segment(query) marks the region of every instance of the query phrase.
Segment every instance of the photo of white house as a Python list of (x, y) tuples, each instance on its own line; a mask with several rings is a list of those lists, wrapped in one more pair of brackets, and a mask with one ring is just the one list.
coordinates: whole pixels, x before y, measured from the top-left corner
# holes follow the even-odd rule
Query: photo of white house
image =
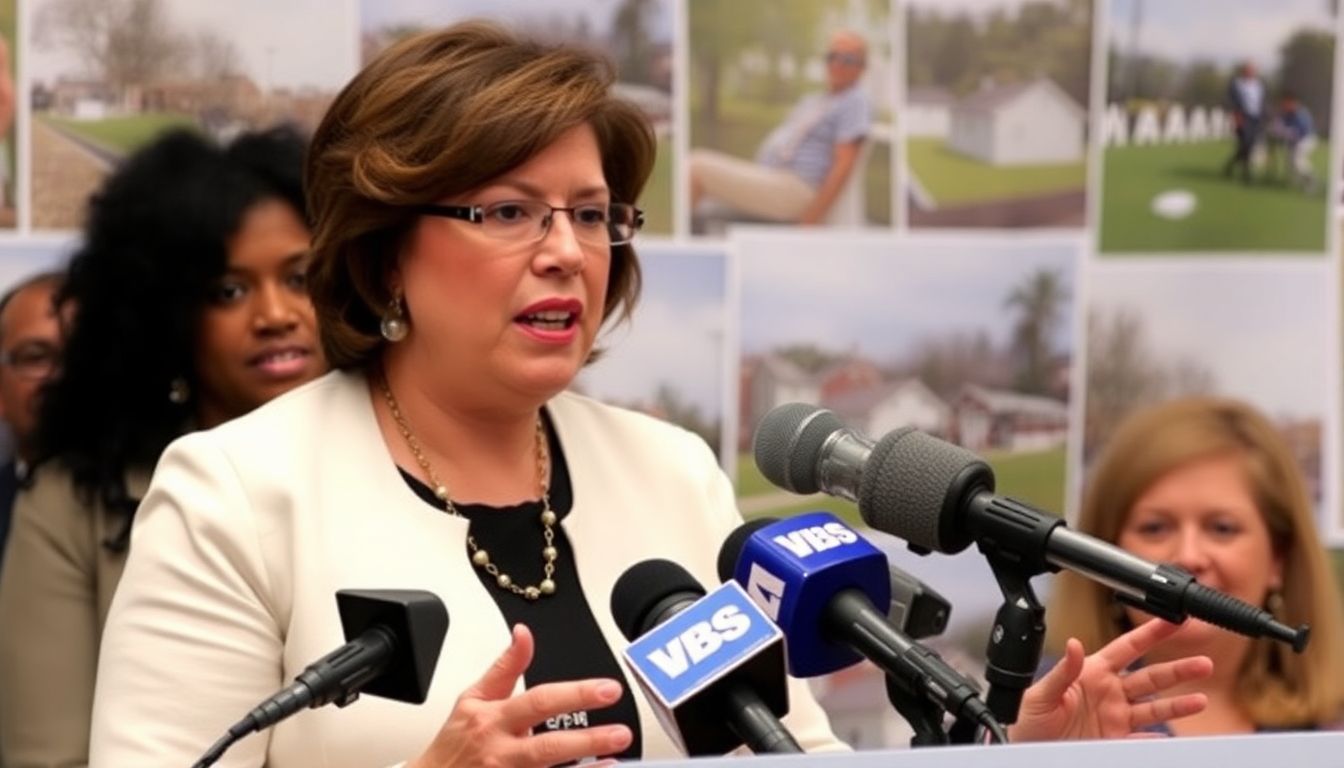
[(1048, 78), (1043, 77), (1029, 82), (985, 88), (956, 102), (949, 112), (948, 147), (989, 165), (1004, 166), (1078, 162), (1084, 160), (1084, 136), (1087, 110)]
[(902, 125), (906, 149), (905, 200), (908, 224), (916, 228), (1079, 228), (1085, 219), (1092, 4), (1091, 0), (910, 0), (906, 16), (906, 86)]

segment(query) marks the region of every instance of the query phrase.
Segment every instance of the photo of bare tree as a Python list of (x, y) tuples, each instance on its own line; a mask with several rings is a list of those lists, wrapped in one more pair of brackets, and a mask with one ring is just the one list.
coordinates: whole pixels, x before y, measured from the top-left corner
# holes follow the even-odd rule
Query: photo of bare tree
[(1120, 422), (1135, 409), (1184, 395), (1215, 394), (1249, 401), (1273, 419), (1300, 460), (1306, 481), (1318, 504), (1328, 505), (1333, 497), (1334, 473), (1323, 460), (1329, 438), (1327, 424), (1337, 392), (1331, 392), (1330, 357), (1322, 351), (1332, 349), (1332, 290), (1317, 264), (1277, 265), (1247, 263), (1211, 265), (1197, 262), (1095, 264), (1089, 274), (1085, 416), (1081, 458), (1084, 468), (1098, 454)]
[(820, 506), (854, 518), (854, 506), (836, 498), (800, 498), (777, 490), (758, 472), (751, 455), (751, 437), (764, 414), (783, 403), (802, 402), (830, 409), (852, 428), (876, 438), (896, 428), (911, 426), (984, 455), (995, 470), (1000, 490), (1061, 513), (1064, 508), (1077, 268), (1080, 246), (1076, 238), (1010, 240), (928, 238), (896, 241), (876, 236), (807, 234), (751, 229), (734, 236), (740, 264), (741, 295), (738, 495), (743, 513), (778, 515)]
[[(79, 226), (87, 197), (118, 160), (168, 127), (187, 125), (224, 140), (244, 130), (288, 122), (307, 130), (314, 128), (334, 94), (355, 71), (356, 48), (349, 6), (312, 0), (240, 0), (228, 4), (197, 3), (186, 0), (32, 0), (30, 70), (32, 227), (36, 229), (70, 229)], [(302, 34), (302, 45), (295, 45), (295, 34)]]

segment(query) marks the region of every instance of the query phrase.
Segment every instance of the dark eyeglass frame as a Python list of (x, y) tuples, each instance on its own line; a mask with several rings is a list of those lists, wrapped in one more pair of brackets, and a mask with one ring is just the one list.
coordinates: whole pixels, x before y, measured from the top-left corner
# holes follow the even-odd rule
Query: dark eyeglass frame
[(854, 53), (839, 51), (828, 51), (825, 55), (825, 60), (829, 63), (837, 61), (848, 66), (862, 66), (864, 63), (864, 57), (858, 54)]
[[(46, 343), (31, 342), (18, 345), (15, 349), (0, 351), (0, 366), (10, 368), (18, 377), (32, 381), (45, 380), (53, 376), (60, 367), (61, 352), (58, 348)], [(33, 353), (36, 358), (32, 361), (26, 364), (14, 359), (24, 353)]]
[[(423, 204), (411, 206), (411, 210), (420, 214), (460, 220), (484, 226), (486, 219), (486, 209), (509, 205), (530, 205), (547, 207), (550, 212), (546, 218), (546, 222), (540, 234), (533, 240), (520, 240), (516, 242), (538, 242), (547, 236), (556, 212), (566, 212), (574, 222), (576, 212), (583, 209), (605, 205), (609, 210), (617, 205), (630, 211), (632, 219), (628, 224), (630, 228), (630, 235), (623, 239), (610, 238), (606, 245), (613, 246), (631, 243), (644, 224), (644, 211), (634, 205), (623, 203), (588, 203), (567, 207), (553, 206), (540, 200), (507, 200), (487, 205), (463, 205)], [(608, 213), (607, 231), (610, 236), (612, 224)], [(507, 237), (499, 237), (498, 239), (510, 239)]]

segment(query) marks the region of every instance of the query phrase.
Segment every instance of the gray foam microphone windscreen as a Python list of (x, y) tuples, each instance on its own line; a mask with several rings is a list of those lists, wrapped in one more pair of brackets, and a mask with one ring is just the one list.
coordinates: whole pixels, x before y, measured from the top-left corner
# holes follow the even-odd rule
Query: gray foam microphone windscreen
[(907, 427), (888, 434), (875, 445), (863, 475), (859, 496), (859, 511), (867, 524), (922, 548), (945, 553), (956, 553), (970, 544), (970, 535), (959, 526), (959, 505), (970, 481), (983, 490), (992, 491), (994, 485), (992, 471), (978, 456), (968, 450)]
[(757, 466), (767, 480), (780, 487), (798, 494), (812, 494), (820, 490), (817, 474), (822, 449), (828, 437), (838, 430), (844, 429), (843, 423), (830, 411), (801, 403), (789, 403), (772, 408), (762, 419), (754, 435), (753, 452)]

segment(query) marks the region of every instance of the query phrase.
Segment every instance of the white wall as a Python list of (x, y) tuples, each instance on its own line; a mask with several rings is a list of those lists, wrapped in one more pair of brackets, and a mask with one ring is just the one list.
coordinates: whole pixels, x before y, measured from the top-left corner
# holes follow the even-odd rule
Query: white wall
[(907, 386), (899, 389), (874, 407), (869, 417), (866, 432), (870, 435), (881, 435), (899, 427), (913, 426), (927, 432), (945, 433), (948, 425), (949, 411), (946, 405), (921, 387)]
[(1030, 89), (1000, 109), (994, 122), (994, 142), (988, 162), (999, 165), (1081, 162), (1084, 156), (1082, 119), (1059, 94), (1041, 84)]
[(914, 137), (948, 138), (950, 131), (950, 106), (946, 104), (923, 104), (911, 103), (906, 108), (902, 116), (906, 126), (907, 136)]
[(952, 117), (947, 145), (953, 150), (986, 162), (991, 162), (990, 157), (992, 152), (993, 132), (992, 121), (987, 113), (979, 112), (958, 112)]

